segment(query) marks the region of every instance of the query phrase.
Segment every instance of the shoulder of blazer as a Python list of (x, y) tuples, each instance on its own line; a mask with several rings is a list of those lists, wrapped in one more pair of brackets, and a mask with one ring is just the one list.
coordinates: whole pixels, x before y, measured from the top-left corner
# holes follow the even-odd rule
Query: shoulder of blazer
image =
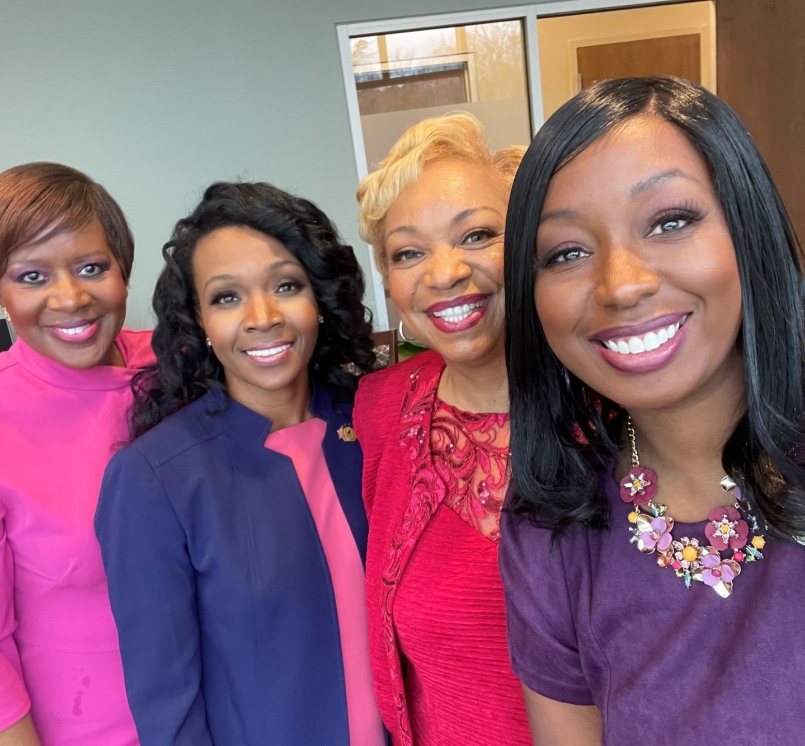
[(216, 420), (215, 407), (220, 406), (221, 398), (211, 392), (171, 415), (127, 446), (147, 459), (152, 468), (156, 468), (189, 450), (201, 444), (219, 437), (223, 433)]
[(407, 387), (407, 382), (414, 373), (421, 370), (427, 374), (440, 371), (444, 366), (444, 359), (436, 351), (428, 350), (383, 370), (367, 375), (360, 380), (356, 396), (354, 417), (359, 439), (385, 440), (384, 436), (400, 419), (400, 409)]

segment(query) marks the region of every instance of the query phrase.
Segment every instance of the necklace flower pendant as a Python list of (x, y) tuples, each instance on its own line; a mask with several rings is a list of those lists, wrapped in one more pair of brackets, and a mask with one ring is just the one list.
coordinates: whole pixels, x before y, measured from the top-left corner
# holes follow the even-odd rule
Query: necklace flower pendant
[(644, 505), (649, 502), (656, 493), (657, 489), (657, 477), (653, 470), (639, 466), (636, 466), (631, 468), (625, 477), (620, 481), (620, 496), (623, 501), (627, 503), (632, 503), (636, 505)]
[(712, 546), (721, 551), (731, 548), (738, 551), (746, 544), (749, 533), (749, 528), (747, 522), (743, 520), (738, 510), (730, 506), (722, 506), (712, 510), (708, 516), (708, 522), (705, 528), (705, 533)]
[(656, 550), (660, 553), (664, 553), (671, 547), (673, 539), (671, 532), (674, 524), (673, 518), (669, 516), (651, 517), (644, 514), (639, 514), (636, 523), (637, 546), (641, 553), (650, 554)]

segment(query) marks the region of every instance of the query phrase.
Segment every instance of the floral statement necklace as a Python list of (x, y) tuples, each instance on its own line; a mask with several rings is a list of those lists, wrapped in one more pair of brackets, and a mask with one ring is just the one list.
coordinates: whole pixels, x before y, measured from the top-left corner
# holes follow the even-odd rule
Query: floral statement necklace
[[(729, 597), (733, 590), (733, 581), (741, 572), (742, 563), (760, 560), (766, 542), (759, 530), (757, 520), (746, 503), (742, 503), (740, 489), (730, 477), (726, 476), (721, 480), (722, 489), (734, 499), (734, 504), (715, 508), (708, 516), (705, 532), (709, 545), (703, 546), (699, 539), (685, 536), (677, 539), (672, 536), (674, 520), (667, 512), (666, 506), (654, 502), (653, 498), (657, 491), (657, 477), (654, 470), (640, 466), (632, 420), (628, 417), (627, 429), (631, 450), (631, 470), (620, 482), (620, 497), (624, 502), (633, 504), (634, 509), (629, 515), (631, 541), (645, 555), (657, 553), (657, 563), (662, 568), (670, 567), (689, 589), (695, 580), (713, 588), (723, 598)], [(732, 557), (724, 558), (720, 553), (732, 549)], [(752, 537), (748, 541), (751, 526)]]

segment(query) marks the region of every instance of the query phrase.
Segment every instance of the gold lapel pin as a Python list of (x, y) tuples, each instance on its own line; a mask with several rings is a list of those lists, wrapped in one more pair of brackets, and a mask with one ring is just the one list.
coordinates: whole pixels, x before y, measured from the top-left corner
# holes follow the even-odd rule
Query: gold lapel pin
[(354, 428), (349, 424), (343, 426), (339, 428), (337, 432), (340, 439), (346, 442), (355, 442), (357, 438)]

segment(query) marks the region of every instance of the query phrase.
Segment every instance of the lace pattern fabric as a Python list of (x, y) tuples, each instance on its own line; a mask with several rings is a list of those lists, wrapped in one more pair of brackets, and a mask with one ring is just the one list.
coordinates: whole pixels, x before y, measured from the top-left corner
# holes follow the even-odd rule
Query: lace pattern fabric
[(435, 471), (445, 486), (445, 503), (485, 537), (495, 542), (500, 539), (499, 518), (509, 479), (508, 459), (509, 451), (509, 415), (501, 413), (470, 413), (455, 408), (436, 397), (430, 431), (431, 454)]

